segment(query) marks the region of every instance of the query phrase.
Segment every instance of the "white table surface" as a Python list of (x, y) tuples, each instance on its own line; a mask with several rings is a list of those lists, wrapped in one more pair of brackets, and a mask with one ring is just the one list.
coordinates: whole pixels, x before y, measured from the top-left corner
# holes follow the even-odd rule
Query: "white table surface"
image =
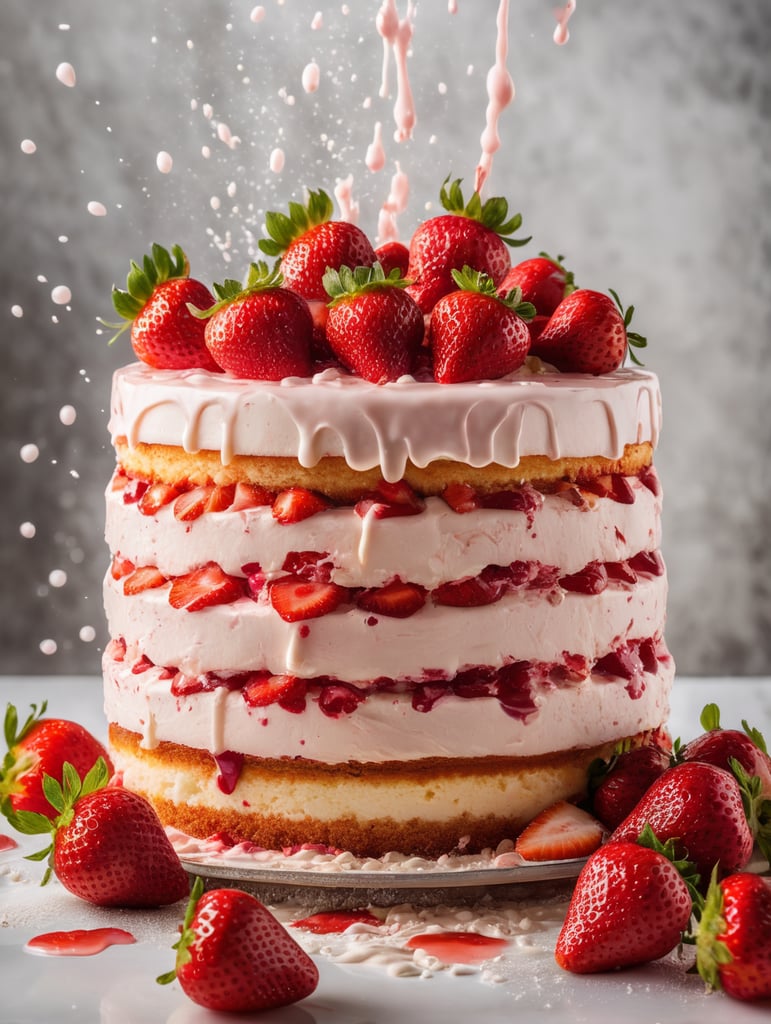
[[(644, 968), (582, 978), (562, 972), (553, 961), (553, 947), (565, 901), (551, 902), (525, 947), (513, 947), (494, 969), (495, 980), (482, 968), (465, 975), (442, 969), (426, 977), (393, 977), (377, 965), (341, 965), (319, 954), (320, 981), (317, 991), (303, 1003), (254, 1017), (265, 1024), (500, 1024), (510, 1021), (567, 1024), (742, 1024), (770, 1019), (771, 1003), (745, 1005), (718, 994), (707, 995), (699, 978), (685, 973), (691, 955), (680, 961), (676, 954)], [(48, 1024), (71, 1021), (83, 1024), (214, 1024), (237, 1019), (203, 1010), (188, 1001), (177, 984), (160, 988), (153, 979), (174, 963), (170, 947), (181, 916), (181, 905), (154, 912), (108, 911), (90, 907), (64, 891), (56, 881), (44, 889), (39, 887), (40, 866), (23, 860), (19, 851), (0, 852), (0, 1024)], [(674, 688), (670, 726), (672, 735), (688, 740), (700, 731), (698, 719), (702, 705), (713, 700), (721, 706), (724, 727), (738, 727), (743, 717), (771, 738), (771, 679), (679, 679)], [(0, 713), (11, 700), (23, 714), (28, 704), (48, 700), (50, 714), (75, 719), (104, 738), (99, 679), (0, 677)], [(31, 955), (22, 948), (28, 939), (43, 932), (110, 925), (124, 928), (136, 935), (136, 945), (114, 947), (95, 957), (44, 957)], [(537, 923), (538, 902), (532, 908)]]

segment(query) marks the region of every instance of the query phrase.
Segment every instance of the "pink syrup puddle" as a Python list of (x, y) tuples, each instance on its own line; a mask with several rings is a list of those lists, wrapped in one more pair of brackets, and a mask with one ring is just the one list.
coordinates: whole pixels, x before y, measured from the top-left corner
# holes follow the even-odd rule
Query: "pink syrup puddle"
[(0, 851), (4, 851), (14, 849), (18, 847), (17, 841), (10, 836), (0, 834)]
[(292, 927), (301, 928), (316, 934), (325, 934), (342, 933), (351, 925), (361, 923), (377, 927), (381, 925), (382, 921), (366, 910), (356, 911), (330, 911), (320, 912), (292, 923)]
[(52, 932), (39, 935), (31, 938), (24, 948), (29, 952), (41, 955), (76, 956), (91, 956), (102, 952), (112, 945), (134, 944), (137, 940), (131, 933), (119, 928), (106, 927), (93, 929)]
[(219, 788), (227, 796), (233, 792), (238, 782), (243, 762), (243, 755), (232, 751), (226, 751), (217, 755), (213, 755), (219, 769), (219, 773), (216, 780)]
[(440, 932), (438, 933), (428, 933), (411, 937), (406, 944), (408, 948), (422, 950), (447, 964), (457, 963), (472, 964), (480, 963), (500, 954), (508, 944), (507, 940), (485, 936), (475, 933)]

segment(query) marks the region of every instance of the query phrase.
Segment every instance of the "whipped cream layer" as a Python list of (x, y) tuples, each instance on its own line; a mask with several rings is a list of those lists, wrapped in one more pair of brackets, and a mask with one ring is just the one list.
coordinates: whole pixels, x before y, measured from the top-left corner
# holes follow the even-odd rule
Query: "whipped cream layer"
[(313, 551), (327, 554), (334, 567), (332, 581), (345, 586), (380, 586), (397, 576), (431, 589), (445, 582), (475, 575), (489, 564), (506, 565), (521, 559), (558, 567), (562, 574), (575, 573), (592, 561), (615, 562), (661, 546), (661, 500), (636, 478), (629, 478), (635, 502), (628, 504), (598, 498), (592, 506), (578, 507), (564, 494), (548, 494), (530, 519), (522, 512), (486, 508), (458, 515), (440, 498), (428, 498), (425, 509), (417, 515), (378, 519), (371, 512), (362, 518), (350, 507), (329, 509), (293, 525), (277, 523), (269, 507), (208, 513), (191, 522), (177, 521), (169, 504), (152, 516), (142, 515), (137, 504), (123, 504), (121, 493), (107, 489), (106, 538), (110, 551), (139, 565), (154, 565), (166, 576), (182, 575), (214, 558), (229, 574), (242, 574), (242, 566), (258, 562), (266, 576), (280, 572), (289, 552)]
[(551, 752), (585, 748), (659, 727), (668, 716), (668, 697), (674, 674), (672, 658), (660, 662), (658, 674), (645, 673), (642, 693), (632, 698), (624, 680), (591, 675), (575, 686), (541, 686), (535, 696), (536, 712), (524, 720), (507, 715), (496, 698), (465, 699), (448, 694), (427, 713), (413, 709), (409, 694), (373, 693), (352, 713), (335, 718), (324, 714), (315, 701), (309, 700), (304, 711), (297, 715), (275, 704), (257, 708), (248, 707), (241, 693), (223, 687), (182, 696), (171, 694), (171, 680), (160, 678), (160, 669), (152, 668), (136, 676), (128, 663), (104, 657), (105, 709), (108, 720), (142, 736), (141, 747), (152, 750), (162, 740), (215, 753), (231, 751), (263, 758), (304, 758), (326, 763), (412, 761), (423, 758), (532, 757)]
[(225, 465), (236, 455), (295, 457), (306, 468), (329, 456), (342, 457), (353, 470), (361, 471), (379, 467), (385, 480), (396, 481), (403, 476), (408, 461), (421, 468), (439, 459), (453, 459), (477, 468), (493, 464), (513, 468), (524, 456), (621, 458), (626, 444), (658, 441), (661, 419), (661, 399), (656, 375), (629, 367), (601, 376), (556, 373), (532, 358), (518, 372), (497, 380), (442, 385), (409, 377), (379, 386), (333, 368), (309, 378), (287, 378), (278, 382), (251, 381), (208, 372), (156, 370), (136, 362), (114, 373), (109, 429), (114, 441), (124, 436), (131, 447), (141, 443), (181, 446), (187, 452), (218, 451)]
[(593, 662), (621, 643), (663, 633), (667, 588), (666, 576), (641, 576), (633, 588), (611, 585), (598, 595), (559, 592), (551, 599), (541, 592), (513, 593), (486, 607), (460, 608), (428, 604), (407, 619), (377, 617), (355, 607), (342, 607), (320, 618), (292, 623), (282, 620), (263, 595), (257, 601), (246, 598), (192, 612), (171, 607), (165, 586), (126, 598), (121, 583), (107, 574), (104, 585), (104, 599), (110, 636), (123, 638), (159, 666), (173, 666), (188, 675), (268, 669), (275, 674), (292, 674), (306, 679), (322, 675), (357, 683), (378, 676), (419, 679), (435, 673), (447, 678), (472, 665), (499, 667), (511, 659), (561, 662), (565, 651)]

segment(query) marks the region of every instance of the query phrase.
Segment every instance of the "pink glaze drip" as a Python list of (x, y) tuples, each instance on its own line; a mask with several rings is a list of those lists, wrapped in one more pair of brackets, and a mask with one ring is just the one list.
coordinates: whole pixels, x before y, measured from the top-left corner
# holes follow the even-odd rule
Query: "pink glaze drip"
[(576, 8), (577, 0), (567, 0), (566, 4), (556, 12), (557, 24), (554, 31), (553, 38), (556, 45), (563, 45), (568, 42), (569, 36), (568, 23)]
[(375, 125), (372, 143), (368, 146), (365, 157), (365, 163), (369, 170), (374, 173), (382, 170), (385, 164), (385, 153), (382, 140), (382, 123), (378, 121)]
[(380, 92), (381, 97), (386, 97), (389, 93), (388, 80), (388, 65), (389, 49), (393, 51), (395, 60), (397, 80), (397, 96), (393, 112), (396, 125), (395, 139), (400, 142), (411, 138), (416, 121), (414, 102), (407, 69), (407, 55), (414, 31), (413, 22), (415, 11), (413, 0), (408, 0), (406, 17), (400, 20), (394, 0), (384, 0), (376, 18), (376, 27), (384, 42), (383, 74)]
[(226, 751), (216, 755), (213, 755), (219, 769), (219, 773), (217, 777), (217, 786), (227, 796), (233, 792), (238, 782), (243, 762), (243, 754), (230, 751)]
[(494, 155), (501, 143), (498, 128), (498, 124), (502, 111), (515, 97), (515, 86), (506, 66), (508, 51), (508, 17), (509, 7), (508, 0), (500, 0), (497, 21), (496, 61), (488, 73), (487, 79), (488, 105), (486, 111), (486, 126), (480, 138), (482, 153), (476, 170), (475, 189), (480, 192), (490, 172)]
[(18, 847), (18, 844), (15, 839), (7, 835), (0, 834), (0, 851), (4, 851), (14, 849)]
[(507, 940), (485, 936), (475, 933), (452, 932), (423, 933), (408, 939), (406, 944), (408, 948), (422, 950), (447, 964), (457, 963), (470, 964), (480, 963), (500, 954), (508, 944)]
[(119, 928), (106, 927), (93, 929), (51, 932), (32, 937), (27, 943), (25, 949), (36, 954), (66, 956), (89, 956), (98, 954), (112, 945), (133, 944), (137, 939), (129, 932)]
[(396, 162), (396, 173), (391, 178), (389, 193), (380, 211), (378, 221), (378, 241), (381, 245), (389, 241), (398, 241), (399, 237), (396, 221), (396, 217), (406, 209), (409, 195), (409, 180), (407, 175)]
[(359, 205), (353, 198), (353, 175), (349, 175), (344, 179), (339, 180), (335, 186), (334, 190), (334, 194), (340, 208), (340, 215), (342, 220), (352, 223), (357, 223), (359, 215)]

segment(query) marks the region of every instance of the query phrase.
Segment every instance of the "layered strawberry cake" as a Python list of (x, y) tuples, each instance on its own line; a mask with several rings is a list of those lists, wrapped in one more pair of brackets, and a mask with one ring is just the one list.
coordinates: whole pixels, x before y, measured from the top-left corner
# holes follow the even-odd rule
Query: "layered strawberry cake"
[[(636, 367), (577, 373), (546, 360), (534, 333), (508, 364), (437, 378), (426, 357), (374, 379), (333, 352), (323, 361), (313, 354), (326, 323), (308, 297), (310, 368), (297, 373), (221, 372), (190, 356), (187, 368), (146, 354), (133, 316), (132, 339), (143, 360), (115, 371), (109, 425), (118, 463), (107, 493), (106, 538), (113, 558), (103, 591), (111, 639), (104, 656), (105, 703), (114, 758), (125, 785), (148, 796), (165, 823), (200, 838), (218, 834), (271, 849), (317, 844), (369, 856), (477, 851), (513, 836), (547, 804), (583, 793), (590, 763), (624, 741), (643, 744), (665, 724), (674, 667), (664, 642), (667, 578), (660, 553), (661, 489), (652, 463), (662, 415), (657, 377)], [(439, 345), (442, 324), (432, 318), (420, 351)], [(466, 294), (459, 277), (433, 305)], [(223, 350), (211, 344), (212, 320), (204, 325), (208, 348), (221, 368)], [(267, 286), (273, 300), (287, 285), (274, 277)], [(224, 308), (245, 300), (215, 292)], [(387, 288), (381, 273), (370, 291)]]

